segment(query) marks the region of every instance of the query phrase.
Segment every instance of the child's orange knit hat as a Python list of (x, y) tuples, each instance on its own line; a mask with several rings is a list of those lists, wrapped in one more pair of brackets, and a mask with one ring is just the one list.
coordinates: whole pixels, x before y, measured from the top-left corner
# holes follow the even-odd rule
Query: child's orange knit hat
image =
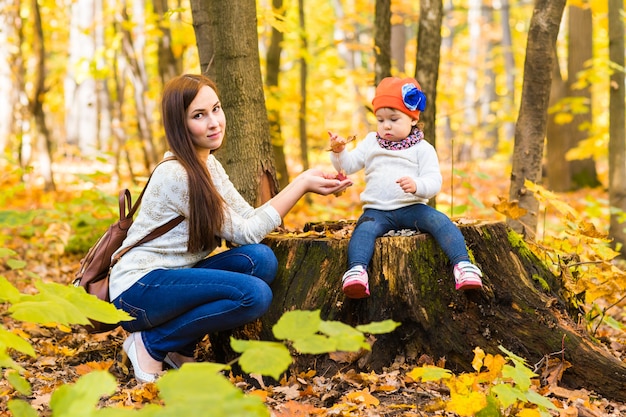
[(408, 115), (414, 119), (418, 120), (421, 112), (425, 109), (426, 103), (426, 96), (421, 90), (419, 83), (413, 78), (385, 77), (379, 84), (376, 89), (375, 96), (372, 102), (374, 113), (381, 108), (391, 108), (396, 109)]

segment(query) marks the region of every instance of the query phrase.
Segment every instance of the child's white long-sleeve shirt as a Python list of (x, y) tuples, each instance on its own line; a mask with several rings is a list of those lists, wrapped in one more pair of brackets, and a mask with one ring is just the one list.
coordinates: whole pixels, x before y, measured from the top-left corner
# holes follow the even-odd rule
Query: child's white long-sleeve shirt
[[(416, 144), (408, 148), (399, 150), (391, 150), (381, 147), (376, 138), (376, 132), (370, 132), (352, 151), (345, 149), (340, 153), (331, 152), (331, 162), (338, 171), (343, 170), (348, 175), (364, 169), (366, 187), (360, 196), (364, 208), (371, 208), (381, 210), (392, 210), (418, 203), (426, 203), (441, 190), (442, 180), (437, 153), (434, 147), (423, 139)], [(405, 175), (415, 180), (416, 190), (414, 194), (405, 193), (396, 181)]]

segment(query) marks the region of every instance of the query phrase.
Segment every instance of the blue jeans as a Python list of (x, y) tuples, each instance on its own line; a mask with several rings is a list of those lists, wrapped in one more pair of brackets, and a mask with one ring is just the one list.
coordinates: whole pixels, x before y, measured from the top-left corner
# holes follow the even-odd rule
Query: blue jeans
[(391, 230), (410, 229), (430, 233), (440, 246), (453, 265), (461, 261), (469, 261), (469, 258), (464, 237), (454, 223), (444, 214), (425, 204), (416, 204), (398, 209), (386, 211), (367, 208), (359, 218), (348, 246), (348, 258), (349, 268), (358, 265), (362, 265), (367, 268), (374, 251), (376, 238), (381, 236)]
[(151, 271), (113, 301), (115, 306), (126, 311), (137, 319), (122, 323), (122, 327), (129, 332), (141, 331), (146, 349), (154, 359), (162, 361), (168, 352), (177, 352), (186, 356), (192, 356), (198, 342), (208, 333), (232, 329), (255, 320), (267, 311), (272, 300), (272, 292), (269, 286), (276, 276), (278, 263), (276, 257), (268, 246), (261, 244), (251, 244), (231, 249), (204, 259), (192, 268), (180, 269), (160, 269)]

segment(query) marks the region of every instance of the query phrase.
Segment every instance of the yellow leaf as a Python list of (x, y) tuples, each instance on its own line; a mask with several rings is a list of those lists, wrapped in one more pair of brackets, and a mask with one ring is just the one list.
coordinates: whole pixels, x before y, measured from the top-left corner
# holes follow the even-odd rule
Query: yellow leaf
[(498, 196), (499, 202), (492, 205), (495, 210), (500, 213), (511, 219), (515, 220), (520, 218), (527, 213), (526, 209), (519, 207), (518, 202), (515, 201), (511, 202), (504, 197)]
[(483, 359), (485, 358), (485, 353), (480, 347), (476, 347), (473, 352), (474, 352), (475, 356), (472, 362), (472, 366), (476, 371), (480, 371), (482, 367), (483, 363)]
[(451, 397), (446, 406), (446, 411), (455, 413), (461, 416), (472, 416), (487, 406), (487, 402), (485, 394), (478, 392), (471, 392), (465, 395), (453, 394), (451, 393)]
[(379, 405), (380, 401), (375, 397), (371, 395), (367, 389), (364, 390), (352, 392), (344, 396), (345, 400), (355, 403), (359, 403), (364, 404), (369, 407), (370, 406), (375, 406)]
[(540, 412), (536, 409), (534, 409), (524, 408), (517, 413), (517, 416), (522, 417), (539, 417), (541, 416)]

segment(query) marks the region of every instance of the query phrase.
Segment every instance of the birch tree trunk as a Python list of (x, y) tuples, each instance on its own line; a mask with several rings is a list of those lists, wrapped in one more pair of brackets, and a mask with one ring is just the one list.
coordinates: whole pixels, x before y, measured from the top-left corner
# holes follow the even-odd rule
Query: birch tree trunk
[(16, 68), (16, 64), (19, 59), (19, 47), (16, 42), (19, 38), (18, 31), (15, 23), (19, 21), (19, 15), (20, 1), (15, 2), (11, 0), (0, 0), (0, 9), (4, 11), (0, 15), (0, 45), (5, 46), (0, 49), (0, 97), (4, 97), (0, 102), (0, 155), (4, 155), (5, 151), (12, 151), (9, 147), (8, 138), (14, 134), (15, 123), (15, 114), (18, 102), (19, 94), (19, 87), (13, 74), (17, 73)]
[(64, 84), (66, 117), (65, 121), (66, 139), (69, 144), (75, 144), (83, 155), (94, 156), (100, 151), (98, 140), (97, 121), (99, 112), (96, 89), (96, 82), (91, 73), (90, 66), (95, 56), (95, 40), (94, 36), (95, 12), (95, 0), (79, 0), (71, 4), (71, 12), (68, 55), (68, 65)]
[(249, 203), (256, 205), (266, 201), (277, 193), (278, 185), (275, 179), (275, 171), (260, 66), (257, 29), (256, 5), (254, 0), (235, 0), (227, 2), (219, 0), (192, 0), (191, 4), (194, 29), (198, 47), (201, 69), (215, 80), (219, 89), (220, 97), (227, 119), (226, 140), (216, 155), (224, 166), (235, 186)]
[(526, 210), (526, 214), (517, 219), (506, 219), (509, 226), (518, 232), (532, 237), (536, 233), (539, 204), (534, 195), (525, 188), (525, 180), (537, 183), (541, 181), (541, 166), (547, 121), (547, 115), (553, 66), (555, 57), (554, 49), (566, 0), (538, 0), (535, 4), (528, 35), (520, 110), (516, 127), (509, 196), (511, 201), (517, 201), (520, 207)]

